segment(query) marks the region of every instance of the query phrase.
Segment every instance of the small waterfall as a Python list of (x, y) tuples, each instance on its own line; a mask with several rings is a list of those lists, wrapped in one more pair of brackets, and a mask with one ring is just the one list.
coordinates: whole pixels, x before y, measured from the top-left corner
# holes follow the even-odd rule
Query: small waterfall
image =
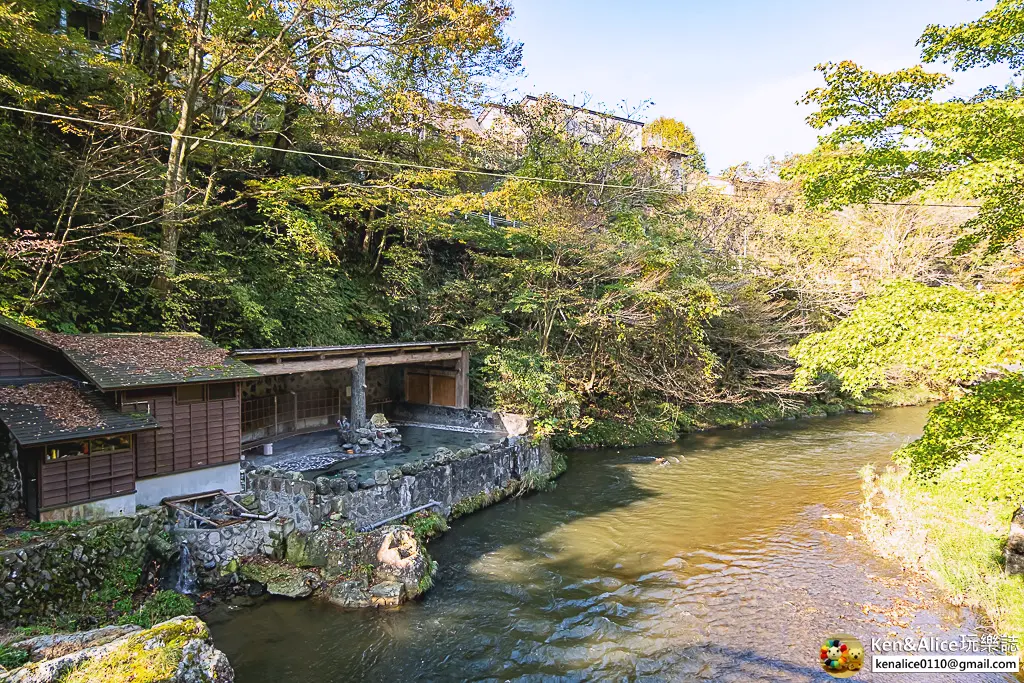
[(194, 594), (196, 589), (197, 579), (194, 563), (192, 559), (189, 547), (187, 543), (182, 541), (179, 556), (179, 563), (177, 577), (174, 586), (175, 591), (182, 594)]

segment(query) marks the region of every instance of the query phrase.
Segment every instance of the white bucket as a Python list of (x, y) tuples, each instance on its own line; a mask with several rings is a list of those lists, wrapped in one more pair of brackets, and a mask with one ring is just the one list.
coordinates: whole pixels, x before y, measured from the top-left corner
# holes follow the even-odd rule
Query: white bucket
[(273, 455), (273, 443), (267, 443), (263, 445), (263, 455), (268, 456)]

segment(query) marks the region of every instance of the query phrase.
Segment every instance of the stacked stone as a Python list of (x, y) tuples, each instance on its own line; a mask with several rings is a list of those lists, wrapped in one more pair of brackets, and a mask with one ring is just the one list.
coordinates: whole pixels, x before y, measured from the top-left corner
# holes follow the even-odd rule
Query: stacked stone
[(12, 449), (6, 448), (0, 451), (0, 514), (9, 514), (20, 508), (22, 491), (21, 480), (17, 465), (17, 453)]
[(150, 547), (170, 528), (165, 509), (157, 508), (139, 512), (134, 518), (118, 518), (79, 529), (70, 529), (23, 547), (0, 552), (0, 621), (16, 624), (24, 623), (66, 612), (72, 613), (90, 598), (113, 572), (117, 572), (126, 557), (141, 567)]
[[(376, 413), (370, 419), (366, 427), (358, 428), (353, 431), (353, 437), (356, 442), (356, 451), (365, 454), (383, 454), (398, 447), (401, 443), (402, 438), (397, 428), (391, 426), (386, 417), (381, 413)], [(350, 443), (343, 446), (350, 446)]]

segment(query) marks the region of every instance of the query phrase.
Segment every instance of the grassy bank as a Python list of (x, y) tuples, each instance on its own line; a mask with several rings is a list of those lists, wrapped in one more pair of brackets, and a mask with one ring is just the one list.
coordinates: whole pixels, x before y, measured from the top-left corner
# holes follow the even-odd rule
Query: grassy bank
[(807, 402), (782, 404), (776, 401), (751, 401), (741, 404), (724, 404), (705, 406), (691, 406), (674, 410), (667, 407), (659, 414), (652, 410), (648, 415), (636, 417), (631, 421), (604, 419), (593, 420), (586, 428), (570, 435), (558, 434), (551, 440), (555, 447), (561, 449), (634, 447), (658, 443), (669, 443), (677, 440), (685, 434), (710, 430), (759, 426), (782, 421), (812, 417), (823, 417), (856, 411), (871, 412), (866, 406), (868, 402), (837, 398), (829, 400), (812, 400)]
[(972, 394), (940, 404), (932, 410), (922, 438), (895, 453), (896, 464), (882, 472), (864, 471), (864, 531), (880, 553), (899, 560), (905, 567), (924, 572), (943, 588), (954, 603), (976, 607), (990, 619), (997, 632), (1024, 636), (1024, 578), (1003, 574), (1003, 553), (1013, 513), (1024, 498), (1024, 378), (1017, 376), (979, 386)]

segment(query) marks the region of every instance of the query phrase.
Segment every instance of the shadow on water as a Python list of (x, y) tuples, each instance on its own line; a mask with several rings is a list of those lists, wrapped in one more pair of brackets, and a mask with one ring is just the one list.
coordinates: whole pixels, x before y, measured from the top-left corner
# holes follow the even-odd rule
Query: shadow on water
[[(210, 621), (217, 644), (229, 655), (243, 683), (297, 680), (675, 680), (786, 681), (831, 680), (816, 665), (820, 640), (835, 632), (852, 633), (866, 642), (870, 637), (936, 635), (948, 639), (975, 628), (970, 615), (943, 605), (930, 592), (910, 590), (898, 568), (867, 553), (854, 520), (822, 518), (826, 514), (856, 515), (859, 496), (858, 470), (864, 465), (885, 463), (893, 450), (919, 433), (925, 411), (905, 408), (872, 416), (849, 416), (762, 429), (701, 434), (666, 446), (572, 453), (569, 470), (554, 491), (502, 503), (460, 521), (429, 549), (441, 567), (434, 588), (423, 600), (394, 611), (341, 611), (323, 603), (272, 601), (250, 609), (223, 610)], [(884, 612), (901, 599), (914, 606), (902, 623), (894, 623)], [(917, 680), (1007, 680), (1000, 676), (917, 677)], [(867, 680), (913, 681), (916, 677), (872, 675)]]

